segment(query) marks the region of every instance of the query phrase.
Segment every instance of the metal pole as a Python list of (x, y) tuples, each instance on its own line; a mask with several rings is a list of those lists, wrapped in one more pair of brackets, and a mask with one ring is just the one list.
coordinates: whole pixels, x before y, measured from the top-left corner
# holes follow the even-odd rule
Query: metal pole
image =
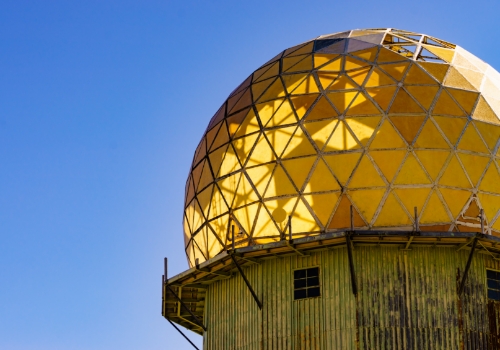
[(195, 349), (199, 350), (199, 349), (184, 333), (171, 321), (167, 318), (166, 318), (169, 323), (187, 340)]
[(484, 218), (483, 220), (484, 214), (484, 210), (482, 209), (480, 209), (480, 213), (481, 227), (481, 233), (484, 234)]
[(231, 226), (232, 242), (232, 250), (236, 249), (235, 248), (235, 242), (234, 229), (234, 225)]
[(351, 204), (350, 209), (350, 225), (351, 231), (354, 231), (353, 212), (353, 207)]
[(174, 296), (189, 313), (195, 320), (196, 323), (202, 328), (206, 331), (207, 330), (206, 328), (198, 318), (187, 306), (173, 290), (167, 283), (166, 286)]
[(357, 290), (356, 276), (355, 275), (353, 258), (352, 253), (352, 249), (351, 245), (350, 234), (346, 234), (346, 240), (348, 255), (349, 264), (350, 272), (351, 277), (352, 291), (354, 295), (357, 295), (358, 291)]
[(226, 240), (230, 238), (231, 237), (229, 237), (232, 224), (232, 218), (230, 215), (228, 222), (227, 233)]
[(419, 225), (418, 218), (417, 207), (414, 207), (415, 224), (415, 229), (418, 233), (419, 229)]
[(464, 272), (464, 276), (463, 276), (458, 292), (459, 297), (462, 294), (465, 284), (468, 274), (469, 270), (472, 260), (473, 256), (476, 246), (478, 238), (476, 237), (475, 236), (472, 246), (468, 259)]
[(165, 277), (166, 276), (162, 275), (162, 303), (161, 312), (162, 316), (166, 316), (164, 314), (164, 303), (165, 305), (164, 300), (165, 300), (164, 297), (164, 291), (165, 281)]
[(164, 259), (164, 281), (166, 282), (168, 278), (168, 260), (166, 256)]
[(292, 229), (291, 216), (289, 216), (288, 224), (289, 232), (289, 239), (291, 242), (292, 238)]
[(236, 266), (242, 277), (244, 281), (251, 293), (259, 308), (260, 309), (262, 309), (262, 304), (254, 291), (245, 275), (240, 266), (236, 260), (233, 254), (230, 254), (231, 258)]

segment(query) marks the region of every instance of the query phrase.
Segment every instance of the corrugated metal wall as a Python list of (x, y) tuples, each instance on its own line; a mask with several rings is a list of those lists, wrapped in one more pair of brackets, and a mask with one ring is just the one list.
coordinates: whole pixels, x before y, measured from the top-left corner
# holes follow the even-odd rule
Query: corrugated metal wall
[[(212, 284), (207, 291), (205, 318), (208, 330), (205, 334), (204, 348), (208, 350), (233, 349), (468, 349), (498, 349), (499, 340), (497, 336), (500, 326), (498, 303), (488, 303), (486, 296), (485, 268), (500, 269), (500, 264), (489, 256), (482, 254), (475, 255), (461, 301), (457, 296), (457, 285), (462, 274), (469, 254), (468, 250), (456, 251), (456, 247), (416, 247), (409, 251), (402, 251), (398, 246), (357, 246), (353, 252), (359, 292), (357, 298), (352, 294), (346, 248), (332, 249), (314, 253), (307, 257), (293, 256), (272, 259), (244, 268), (245, 273), (264, 306), (261, 312), (257, 306), (240, 275)], [(293, 269), (320, 266), (321, 297), (293, 301)]]

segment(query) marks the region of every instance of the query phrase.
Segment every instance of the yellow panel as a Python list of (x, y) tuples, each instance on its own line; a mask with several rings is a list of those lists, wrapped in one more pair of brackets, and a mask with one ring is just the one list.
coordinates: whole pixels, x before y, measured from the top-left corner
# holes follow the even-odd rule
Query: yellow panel
[[(245, 164), (247, 158), (256, 142), (257, 138), (260, 135), (256, 133), (233, 141), (233, 146), (241, 162), (241, 164)], [(233, 154), (233, 150), (230, 146), (226, 155), (226, 159), (229, 153)], [(228, 160), (232, 160), (231, 156)], [(222, 169), (220, 174), (222, 177)], [(259, 137), (262, 139), (264, 136)], [(229, 171), (225, 173), (232, 172)]]
[(306, 193), (328, 191), (332, 191), (339, 190), (340, 187), (335, 178), (331, 173), (324, 161), (320, 159), (316, 165), (315, 169), (312, 171), (312, 175), (309, 180), (305, 188), (304, 192)]
[(465, 126), (467, 119), (465, 118), (454, 118), (437, 116), (433, 116), (433, 118), (437, 123), (438, 125), (452, 145), (456, 144)]
[(499, 119), (495, 113), (484, 99), (482, 96), (481, 96), (472, 116), (474, 119), (492, 123), (497, 124), (499, 123)]
[[(246, 169), (246, 173), (247, 173), (250, 179), (260, 195), (263, 196), (268, 185), (276, 164), (272, 163), (268, 164)], [(249, 188), (242, 188), (243, 193), (242, 191), (241, 196), (247, 196), (249, 191), (254, 191)], [(240, 189), (238, 187), (238, 192)]]
[(368, 66), (369, 64), (363, 61), (356, 59), (352, 57), (346, 56), (345, 59), (345, 69), (346, 71), (350, 70), (357, 69)]
[(450, 153), (449, 151), (427, 150), (417, 150), (415, 152), (417, 156), (424, 168), (434, 181), (436, 179), (444, 165)]
[(283, 169), (279, 164), (275, 170), (272, 176), (267, 189), (265, 193), (265, 197), (267, 198), (284, 195), (295, 194), (297, 193), (297, 191)]
[(370, 75), (364, 86), (368, 88), (369, 87), (374, 87), (390, 85), (394, 85), (395, 81), (389, 76), (381, 70), (377, 68), (375, 68)]
[(491, 223), (493, 219), (497, 216), (498, 212), (500, 209), (500, 196), (495, 195), (495, 196), (484, 193), (479, 192), (477, 195), (480, 201), (486, 217), (489, 223)]
[(197, 200), (193, 200), (186, 210), (186, 215), (192, 232), (195, 232), (201, 225), (204, 221), (204, 219), (201, 208), (200, 207)]
[(409, 62), (400, 62), (402, 63), (380, 65), (379, 67), (384, 71), (390, 76), (396, 80), (401, 81), (403, 77), (405, 72), (409, 65)]
[(300, 191), (313, 165), (317, 158), (318, 157), (312, 156), (310, 157), (301, 158), (290, 160), (286, 160), (282, 161), (282, 164), (285, 169), (290, 177), (292, 178), (293, 182)]
[(433, 149), (440, 148), (449, 149), (449, 146), (437, 128), (431, 120), (432, 119), (428, 119), (418, 137), (415, 143), (415, 147), (424, 148), (429, 148)]
[(309, 42), (311, 43), (306, 44), (299, 48), (295, 50), (289, 49), (285, 51), (284, 56), (294, 56), (311, 53), (312, 50), (314, 45), (314, 42)]
[(396, 91), (396, 87), (394, 86), (395, 87), (376, 88), (372, 88), (366, 89), (366, 91), (376, 102), (382, 109), (382, 110), (386, 111), (387, 110), (389, 105), (393, 98)]
[(284, 158), (288, 158), (315, 154), (317, 153), (315, 149), (306, 136), (300, 126), (299, 126), (290, 140), (288, 145), (285, 150), (282, 156)]
[(395, 180), (394, 184), (430, 184), (431, 182), (422, 168), (414, 156), (410, 153), (404, 163)]
[(360, 86), (364, 84), (363, 83), (366, 79), (367, 76), (371, 69), (371, 66), (358, 70), (354, 71), (348, 73), (348, 76), (355, 82)]
[(318, 69), (320, 71), (341, 71), (343, 66), (343, 57), (339, 57), (339, 58), (325, 65)]
[(349, 107), (347, 111), (346, 115), (367, 115), (380, 114), (381, 112), (361, 91), (353, 101)]
[(348, 184), (348, 188), (359, 188), (380, 186), (384, 186), (386, 185), (372, 163), (367, 156), (363, 156), (358, 166), (355, 170)]
[[(259, 197), (245, 175), (242, 175), (237, 190), (235, 194), (234, 202), (232, 208), (237, 208), (252, 202), (259, 200)], [(273, 165), (264, 165), (260, 171), (264, 174), (258, 174), (255, 176), (267, 176), (267, 178), (260, 180), (259, 186), (262, 187), (263, 192), (270, 176), (272, 171)], [(264, 173), (268, 170), (268, 174)]]
[(433, 109), (432, 113), (435, 114), (445, 115), (458, 116), (465, 116), (464, 112), (461, 109), (451, 97), (447, 92), (447, 91), (443, 89)]
[(410, 68), (404, 80), (405, 85), (408, 84), (436, 84), (436, 81), (432, 78), (423, 70), (417, 65), (413, 64)]
[[(224, 250), (224, 248), (221, 244), (215, 237), (215, 235), (209, 227), (209, 225), (207, 225), (208, 237), (208, 244), (207, 248), (208, 252), (208, 257), (211, 258), (215, 256)], [(227, 221), (227, 214), (223, 217), (226, 218), (226, 223)], [(215, 221), (211, 222), (215, 224)]]
[(354, 52), (351, 52), (352, 55), (356, 56), (368, 61), (374, 61), (376, 56), (378, 52), (378, 47), (374, 47), (372, 48), (371, 48)]
[(400, 88), (390, 108), (389, 113), (423, 113), (424, 111), (410, 96), (404, 89)]
[(299, 55), (287, 58), (283, 58), (282, 63), (282, 71), (284, 72), (290, 70), (293, 66), (298, 64), (299, 62), (303, 60), (307, 57), (311, 57), (310, 56), (306, 54), (307, 55)]
[(496, 193), (500, 193), (500, 175), (497, 168), (493, 162), (492, 162), (488, 168), (480, 184), (479, 189), (486, 192)]
[(340, 113), (343, 113), (345, 110), (356, 96), (358, 93), (358, 91), (345, 91), (341, 92), (329, 93), (326, 95)]
[(334, 208), (337, 203), (339, 196), (339, 192), (335, 192), (331, 193), (324, 194), (306, 195), (302, 196), (314, 211), (314, 213), (320, 221), (322, 225), (326, 227), (326, 226)]
[(381, 48), (377, 58), (377, 62), (381, 63), (382, 62), (394, 62), (406, 60), (405, 58), (385, 48)]
[(212, 144), (220, 128), (223, 124), (222, 122), (218, 124), (209, 131), (206, 134), (207, 145), (209, 148)]
[(475, 70), (466, 69), (461, 67), (457, 67), (458, 72), (473, 86), (472, 90), (479, 90), (482, 84), (483, 78), (484, 78), (484, 74)]
[(489, 152), (486, 146), (475, 129), (473, 124), (469, 124), (466, 129), (459, 142), (457, 146), (458, 149), (468, 150), (476, 152), (489, 153)]
[(274, 161), (277, 159), (274, 153), (264, 135), (261, 135), (258, 140), (251, 154), (248, 158), (246, 166), (252, 166)]
[(316, 82), (313, 75), (309, 75), (292, 93), (293, 94), (301, 94), (314, 93), (319, 92)]
[(276, 99), (278, 100), (274, 100), (258, 104), (255, 105), (256, 109), (257, 109), (257, 113), (263, 125), (265, 125), (272, 116), (278, 109), (281, 105), (285, 99)]
[(202, 140), (200, 143), (197, 148), (195, 152), (195, 157), (193, 162), (193, 166), (194, 165), (198, 164), (199, 161), (206, 156), (206, 139), (204, 136)]
[(261, 206), (256, 218), (255, 227), (252, 236), (255, 237), (278, 236), (279, 238), (280, 233), (274, 222), (264, 206)]
[(339, 75), (337, 79), (333, 81), (331, 85), (328, 88), (328, 90), (343, 90), (352, 89), (356, 89), (359, 87), (346, 75)]
[(359, 149), (360, 147), (348, 128), (346, 127), (345, 123), (341, 120), (328, 141), (326, 146), (323, 152), (326, 152), (338, 150), (342, 150)]
[(489, 157), (484, 157), (463, 153), (457, 153), (466, 171), (469, 176), (469, 178), (474, 186), (477, 184), (490, 159)]
[(461, 106), (466, 112), (468, 114), (469, 114), (473, 111), (472, 110), (476, 103), (477, 99), (479, 95), (478, 93), (456, 89), (448, 88), (447, 90), (455, 99)]
[(412, 220), (408, 216), (408, 215), (399, 203), (392, 193), (390, 193), (387, 198), (379, 214), (378, 215), (374, 225), (379, 227), (392, 226), (401, 226), (399, 225), (407, 226), (412, 224)]
[(228, 102), (228, 107), (227, 109), (229, 114), (242, 109), (251, 105), (252, 103), (252, 98), (251, 94), (250, 89), (247, 89), (244, 93), (239, 99), (234, 106), (230, 106), (229, 101)]
[(209, 186), (199, 193), (197, 195), (197, 199), (201, 209), (205, 217), (207, 217), (211, 202), (212, 193), (214, 185), (209, 185)]
[(281, 79), (277, 78), (262, 95), (257, 101), (259, 102), (271, 100), (281, 97), (285, 96), (286, 95), (286, 91), (282, 83)]
[(414, 208), (417, 207), (417, 214), (420, 215), (423, 207), (431, 191), (430, 187), (426, 188), (424, 187), (419, 187), (417, 188), (400, 188), (394, 189), (394, 191), (409, 213), (414, 217)]
[(320, 95), (318, 94), (308, 94), (310, 95), (296, 96), (291, 96), (290, 99), (292, 103), (294, 106), (296, 112), (299, 119), (302, 119), (303, 116), (316, 100), (316, 98)]
[(229, 142), (229, 135), (226, 128), (225, 123), (223, 123), (212, 145), (211, 145), (209, 150), (210, 152), (225, 144)]
[(190, 202), (194, 196), (195, 192), (194, 190), (194, 186), (192, 180), (191, 175), (190, 175), (187, 182), (186, 187), (187, 187), (186, 192), (185, 199), (185, 203), (190, 203)]
[(230, 136), (233, 136), (240, 126), (245, 119), (251, 109), (249, 106), (248, 108), (247, 108), (236, 113), (226, 119)]
[(338, 116), (338, 114), (325, 97), (321, 96), (317, 103), (311, 108), (305, 120), (308, 121), (318, 120), (328, 118), (334, 117)]
[(435, 86), (405, 86), (406, 89), (412, 97), (416, 99), (425, 109), (429, 109), (436, 96), (439, 87)]
[[(318, 53), (314, 54), (314, 67), (317, 68), (320, 66), (324, 65), (324, 64), (333, 60), (339, 57), (339, 55), (337, 54), (316, 54)], [(339, 69), (340, 71), (340, 67), (339, 65)]]
[(439, 181), (439, 184), (453, 187), (470, 188), (472, 187), (464, 172), (460, 164), (454, 155), (453, 155), (448, 164), (448, 165)]
[(292, 124), (297, 122), (294, 112), (290, 103), (287, 98), (285, 100), (274, 114), (265, 125), (265, 120), (261, 120), (266, 128), (271, 127), (279, 126), (283, 126), (288, 124)]
[(236, 132), (233, 137), (238, 137), (246, 135), (256, 131), (260, 130), (260, 126), (259, 125), (258, 120), (253, 110), (254, 109), (250, 109), (247, 115), (239, 127), (239, 129), (237, 124), (231, 124), (231, 120), (232, 119), (228, 118), (229, 128), (231, 132), (237, 128)]
[(288, 143), (294, 132), (297, 126), (290, 126), (292, 127), (287, 127), (276, 129), (266, 130), (265, 133), (267, 138), (275, 152), (278, 157), (280, 157)]
[(305, 232), (307, 233), (320, 230), (320, 228), (313, 217), (308, 209), (303, 202), (304, 201), (299, 200), (292, 217), (292, 232)]
[(394, 116), (389, 118), (399, 132), (407, 142), (408, 144), (412, 144), (413, 140), (420, 129), (425, 119), (425, 116), (406, 116), (402, 117)]
[(272, 78), (256, 83), (252, 84), (251, 89), (252, 87), (252, 92), (254, 101), (256, 101), (265, 90), (274, 82), (278, 79), (279, 81), (279, 78)]
[[(351, 224), (350, 213), (352, 204), (346, 195), (342, 195), (342, 197), (336, 209), (328, 228), (331, 229), (350, 228)], [(364, 220), (360, 215), (355, 207), (353, 205), (353, 226), (357, 228), (367, 226), (366, 222)]]
[(216, 177), (218, 176), (219, 169), (225, 154), (227, 150), (227, 146), (224, 146), (209, 154), (209, 159), (212, 170)]
[(219, 177), (222, 176), (226, 175), (235, 171), (236, 171), (241, 168), (241, 167), (235, 152), (232, 146), (229, 146), (225, 155), (219, 171)]
[(290, 93), (295, 89), (307, 78), (308, 74), (309, 73), (301, 73), (297, 74), (291, 74), (283, 75), (282, 78), (287, 91)]
[(276, 62), (268, 66), (262, 68), (254, 72), (253, 77), (253, 83), (258, 82), (277, 75), (279, 74), (279, 62)]
[[(300, 61), (289, 68), (286, 68), (288, 64), (287, 64), (286, 60), (292, 60), (292, 58), (287, 58), (283, 59), (283, 71), (291, 72), (304, 71), (310, 70), (313, 68), (312, 65), (312, 56), (308, 54), (305, 58)], [(297, 58), (303, 56), (296, 56)], [(292, 62), (287, 62), (290, 63)]]
[(376, 135), (374, 139), (370, 145), (370, 149), (376, 149), (399, 148), (406, 148), (407, 146), (406, 144), (396, 131), (389, 121), (385, 120), (382, 125), (378, 130)]
[(422, 67), (436, 79), (437, 81), (442, 82), (447, 72), (450, 67), (450, 65), (446, 64), (427, 62), (418, 62), (418, 64)]
[(448, 62), (448, 63), (452, 62), (455, 52), (453, 49), (450, 49), (438, 47), (431, 45), (423, 45), (426, 49), (440, 58)]
[(440, 191), (446, 203), (454, 218), (457, 218), (460, 213), (471, 196), (471, 192), (462, 190), (451, 189), (445, 188), (440, 188)]
[(217, 186), (214, 186), (214, 190), (211, 201), (212, 202), (210, 210), (208, 217), (208, 219), (211, 219), (222, 214), (227, 212), (228, 208), (226, 203)]
[(476, 90), (472, 84), (466, 79), (464, 77), (456, 68), (452, 67), (449, 71), (444, 82), (445, 85), (448, 86), (463, 89), (476, 91)]
[(392, 182), (393, 177), (400, 166), (404, 157), (405, 157), (407, 152), (404, 149), (399, 151), (371, 151), (369, 156), (371, 156), (386, 178), (388, 182)]
[(371, 222), (374, 214), (378, 207), (383, 196), (385, 192), (385, 188), (383, 189), (377, 189), (363, 190), (349, 191), (348, 193), (353, 202), (359, 210), (361, 215), (362, 215), (367, 223)]
[(205, 162), (201, 175), (199, 183), (197, 189), (197, 191), (204, 188), (205, 187), (210, 183), (213, 182), (213, 178), (209, 164), (209, 162)]
[(297, 201), (298, 197), (293, 197), (291, 198), (284, 198), (271, 200), (267, 200), (263, 203), (271, 214), (271, 217), (275, 222), (282, 232), (287, 231), (288, 217), (292, 215), (293, 209)]
[(420, 223), (424, 224), (433, 223), (442, 223), (449, 222), (450, 220), (449, 216), (446, 210), (436, 192), (433, 192), (430, 197), (422, 216), (421, 215)]
[(330, 155), (325, 155), (324, 158), (326, 162), (337, 178), (343, 186), (346, 184), (350, 177), (362, 154), (362, 153), (357, 152), (355, 153), (349, 153)]
[(226, 200), (229, 206), (232, 207), (233, 201), (236, 194), (236, 193), (241, 176), (242, 172), (239, 172), (231, 176), (225, 178), (217, 183), (219, 188), (220, 189), (222, 194)]
[(333, 131), (339, 120), (334, 120), (329, 120), (310, 123), (305, 123), (304, 126), (309, 134), (316, 144), (321, 151)]
[(488, 124), (481, 122), (475, 121), (473, 123), (479, 131), (483, 139), (486, 143), (488, 145), (489, 149), (493, 151), (500, 137), (500, 127), (489, 124)]
[(331, 83), (339, 77), (339, 75), (340, 74), (336, 73), (318, 72), (317, 74), (320, 84), (325, 91)]
[(380, 124), (381, 117), (355, 117), (351, 118), (346, 118), (345, 121), (353, 132), (359, 141), (360, 141), (364, 147), (373, 134), (375, 129)]

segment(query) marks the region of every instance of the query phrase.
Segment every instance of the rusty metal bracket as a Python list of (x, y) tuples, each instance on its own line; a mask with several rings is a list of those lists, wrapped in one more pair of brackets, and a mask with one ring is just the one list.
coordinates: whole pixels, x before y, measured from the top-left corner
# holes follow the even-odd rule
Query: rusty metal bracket
[(354, 263), (352, 253), (352, 244), (350, 236), (353, 233), (347, 233), (345, 237), (346, 237), (346, 241), (348, 256), (349, 264), (351, 279), (352, 291), (354, 295), (358, 294), (356, 278), (354, 267)]
[(248, 280), (241, 267), (234, 256), (234, 254), (232, 252), (229, 254), (241, 275), (244, 281), (252, 295), (260, 310), (261, 309), (262, 311), (262, 304), (260, 300), (258, 298), (249, 281)]
[(199, 350), (199, 348), (183, 333), (172, 321), (165, 317), (170, 324), (188, 341), (195, 349)]
[(469, 255), (468, 259), (460, 285), (458, 290), (458, 294), (459, 296), (462, 294), (468, 274), (472, 260), (475, 249), (478, 241), (478, 237), (476, 236), (473, 241), (472, 247)]
[(207, 329), (194, 313), (189, 309), (181, 299), (173, 290), (168, 284), (165, 284), (166, 288), (170, 289), (169, 290), (180, 303), (182, 307), (184, 307), (195, 320), (196, 324), (201, 327), (204, 331), (207, 331)]

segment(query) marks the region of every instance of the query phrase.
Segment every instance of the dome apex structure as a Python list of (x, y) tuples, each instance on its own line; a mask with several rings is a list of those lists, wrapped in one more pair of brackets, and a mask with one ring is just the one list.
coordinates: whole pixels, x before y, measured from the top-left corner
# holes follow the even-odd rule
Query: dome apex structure
[(278, 241), (291, 233), (294, 239), (334, 231), (345, 231), (352, 224), (356, 230), (388, 230), (411, 231), (415, 223), (415, 207), (420, 230), (453, 232), (482, 230), (478, 212), (483, 208), (485, 231), (493, 235), (500, 235), (500, 186), (498, 142), (500, 134), (500, 74), (490, 66), (457, 45), (426, 35), (395, 29), (365, 29), (325, 35), (285, 50), (255, 71), (232, 92), (211, 120), (196, 150), (186, 185), (184, 221), (185, 247), (190, 266), (203, 262), (231, 247), (230, 227), (234, 225), (236, 248)]

